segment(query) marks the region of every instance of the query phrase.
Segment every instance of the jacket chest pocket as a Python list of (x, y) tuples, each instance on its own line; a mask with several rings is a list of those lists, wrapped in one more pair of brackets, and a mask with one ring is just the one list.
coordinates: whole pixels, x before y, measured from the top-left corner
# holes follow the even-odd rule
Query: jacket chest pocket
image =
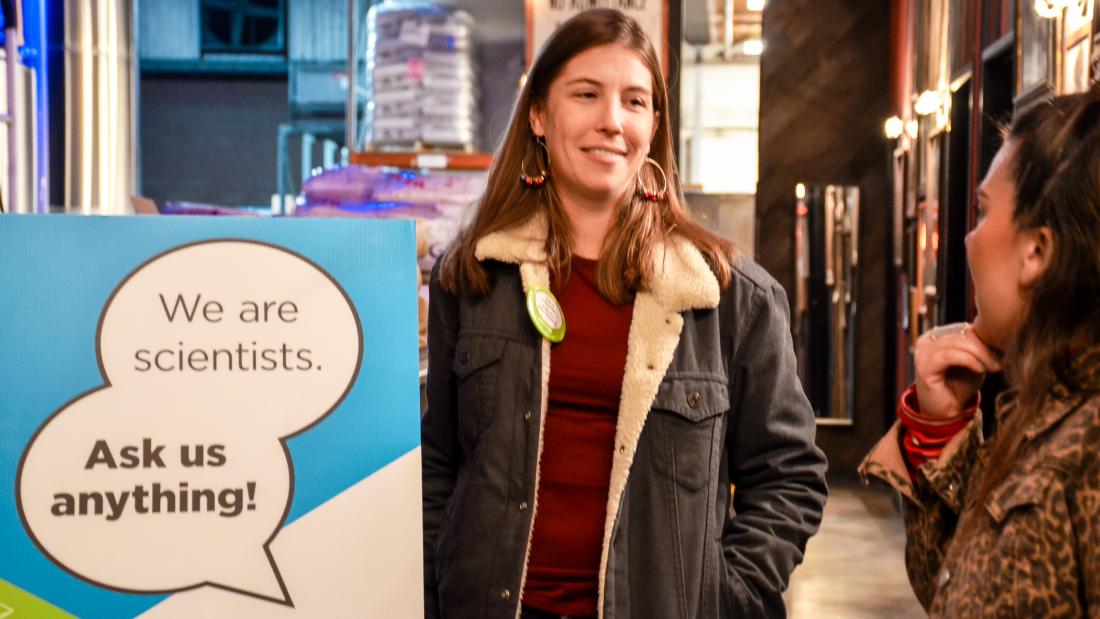
[(494, 417), (497, 404), (497, 386), (502, 360), (508, 340), (491, 336), (460, 336), (456, 346), (452, 369), (456, 377), (459, 427), (461, 437), (471, 446)]
[(995, 525), (1003, 535), (1025, 527), (1019, 526), (1022, 521), (1050, 528), (1054, 521), (1042, 522), (1055, 517), (1052, 501), (1061, 488), (1056, 472), (1052, 469), (1040, 468), (1023, 474), (1011, 475), (990, 493), (985, 506)]
[(1012, 475), (992, 492), (984, 507), (993, 521), (989, 548), (979, 550), (988, 563), (983, 577), (1006, 584), (1002, 598), (994, 601), (994, 606), (1008, 611), (1017, 616), (1039, 616), (1030, 611), (1032, 601), (1046, 599), (1053, 602), (1056, 597), (1076, 580), (1077, 566), (1064, 489), (1056, 470), (1040, 468), (1020, 475)]
[(720, 379), (669, 378), (659, 386), (648, 423), (653, 423), (654, 468), (690, 491), (697, 491), (706, 486), (711, 474), (722, 416), (729, 410), (728, 382)]

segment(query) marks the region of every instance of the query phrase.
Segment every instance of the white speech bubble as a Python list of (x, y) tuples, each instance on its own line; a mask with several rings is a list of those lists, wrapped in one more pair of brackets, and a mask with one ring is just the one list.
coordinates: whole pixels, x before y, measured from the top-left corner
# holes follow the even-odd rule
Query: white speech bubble
[(97, 351), (105, 385), (81, 395), (55, 412), (39, 429), (26, 448), (19, 466), (16, 493), (23, 525), (40, 549), (63, 569), (98, 586), (136, 593), (163, 593), (210, 585), (289, 605), (293, 605), (268, 547), (287, 517), (293, 490), (293, 468), (284, 440), (319, 422), (346, 396), (359, 370), (362, 350), (362, 327), (348, 296), (330, 276), (309, 260), (282, 248), (246, 240), (206, 241), (173, 249), (140, 266), (120, 283), (104, 308), (97, 333)]
[[(344, 292), (322, 269), (287, 250), (249, 241), (216, 241), (187, 246), (157, 257), (139, 268), (119, 286), (102, 315), (98, 336), (101, 371), (116, 388), (136, 384), (153, 391), (167, 389), (215, 392), (223, 406), (255, 407), (266, 412), (252, 424), (267, 424), (280, 436), (293, 433), (314, 422), (344, 396), (359, 365), (358, 320)], [(243, 322), (254, 318), (263, 322)]]

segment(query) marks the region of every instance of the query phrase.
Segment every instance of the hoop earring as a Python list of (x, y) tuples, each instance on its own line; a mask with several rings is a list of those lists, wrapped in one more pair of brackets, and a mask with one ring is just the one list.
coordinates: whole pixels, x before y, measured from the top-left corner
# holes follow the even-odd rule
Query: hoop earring
[[(525, 167), (526, 157), (521, 162), (521, 174), (520, 178), (523, 183), (529, 187), (534, 188), (540, 187), (546, 184), (548, 176), (546, 169), (542, 166), (540, 161), (538, 174), (533, 176), (527, 174)], [(536, 143), (540, 145), (546, 154), (546, 160), (548, 165), (550, 155), (549, 150), (544, 141), (536, 137)], [(538, 154), (536, 149), (536, 159), (539, 159)]]
[(668, 183), (667, 177), (663, 169), (654, 159), (647, 157), (643, 163), (643, 169), (646, 163), (651, 164), (660, 175), (662, 182), (662, 188), (658, 190), (650, 190), (646, 188), (642, 176), (642, 168), (639, 169), (637, 181), (638, 191), (643, 198), (652, 202), (660, 202), (667, 199)]

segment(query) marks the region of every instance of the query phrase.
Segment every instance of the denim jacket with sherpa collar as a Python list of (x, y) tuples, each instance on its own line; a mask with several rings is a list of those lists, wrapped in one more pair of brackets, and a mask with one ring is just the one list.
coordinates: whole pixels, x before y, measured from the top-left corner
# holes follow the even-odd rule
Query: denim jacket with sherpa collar
[[(599, 576), (599, 615), (606, 619), (745, 617), (784, 617), (781, 594), (819, 523), (826, 496), (824, 455), (814, 444), (815, 420), (797, 375), (789, 327), (789, 309), (783, 289), (760, 268), (742, 256), (734, 263), (731, 284), (723, 291), (699, 250), (675, 234), (655, 252), (655, 275), (635, 297), (616, 431)], [(549, 284), (545, 219), (537, 215), (520, 227), (487, 235), (477, 244), (476, 255), (492, 280), (486, 296), (452, 295), (441, 288), (437, 270), (430, 282), (428, 402), (422, 421), (426, 616), (430, 617), (514, 619), (519, 616), (538, 494), (540, 454), (549, 380), (551, 345), (533, 328), (525, 308), (525, 290)]]

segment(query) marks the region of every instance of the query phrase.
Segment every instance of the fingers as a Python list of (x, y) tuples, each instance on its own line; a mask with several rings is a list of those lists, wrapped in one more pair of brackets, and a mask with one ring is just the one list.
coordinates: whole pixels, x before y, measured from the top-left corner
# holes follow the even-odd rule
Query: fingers
[(924, 373), (918, 367), (918, 375), (923, 375), (929, 378), (933, 376), (940, 377), (945, 375), (950, 368), (962, 368), (980, 376), (989, 373), (988, 366), (977, 356), (973, 352), (960, 348), (945, 348), (937, 351), (925, 358)]
[(936, 416), (949, 416), (957, 414), (973, 397), (979, 388), (986, 374), (1001, 371), (1000, 357), (974, 334), (972, 326), (967, 323), (955, 323), (931, 329), (918, 339), (914, 352), (917, 393), (922, 412)]
[[(915, 356), (917, 397), (923, 413), (933, 416), (949, 417), (959, 414), (979, 389), (988, 370), (986, 365), (990, 360), (983, 361), (968, 345), (946, 345), (938, 342), (925, 347)], [(948, 339), (963, 339), (956, 337)]]
[(944, 350), (959, 350), (970, 354), (982, 364), (983, 368), (983, 373), (997, 372), (1001, 370), (1001, 364), (997, 355), (990, 349), (973, 335), (961, 334), (960, 336), (949, 338), (943, 344), (940, 348)]
[(939, 338), (951, 335), (965, 334), (973, 328), (969, 323), (963, 322), (959, 322), (936, 326), (930, 329), (925, 334), (929, 339), (933, 341)]
[(945, 351), (964, 351), (980, 363), (980, 367), (975, 369), (967, 365), (962, 366), (982, 374), (1002, 371), (999, 355), (978, 338), (974, 334), (968, 323), (955, 323), (934, 328), (920, 337), (914, 350), (919, 374), (921, 365), (928, 366), (927, 370), (944, 371), (953, 362), (958, 362), (962, 358), (955, 355), (944, 357)]

